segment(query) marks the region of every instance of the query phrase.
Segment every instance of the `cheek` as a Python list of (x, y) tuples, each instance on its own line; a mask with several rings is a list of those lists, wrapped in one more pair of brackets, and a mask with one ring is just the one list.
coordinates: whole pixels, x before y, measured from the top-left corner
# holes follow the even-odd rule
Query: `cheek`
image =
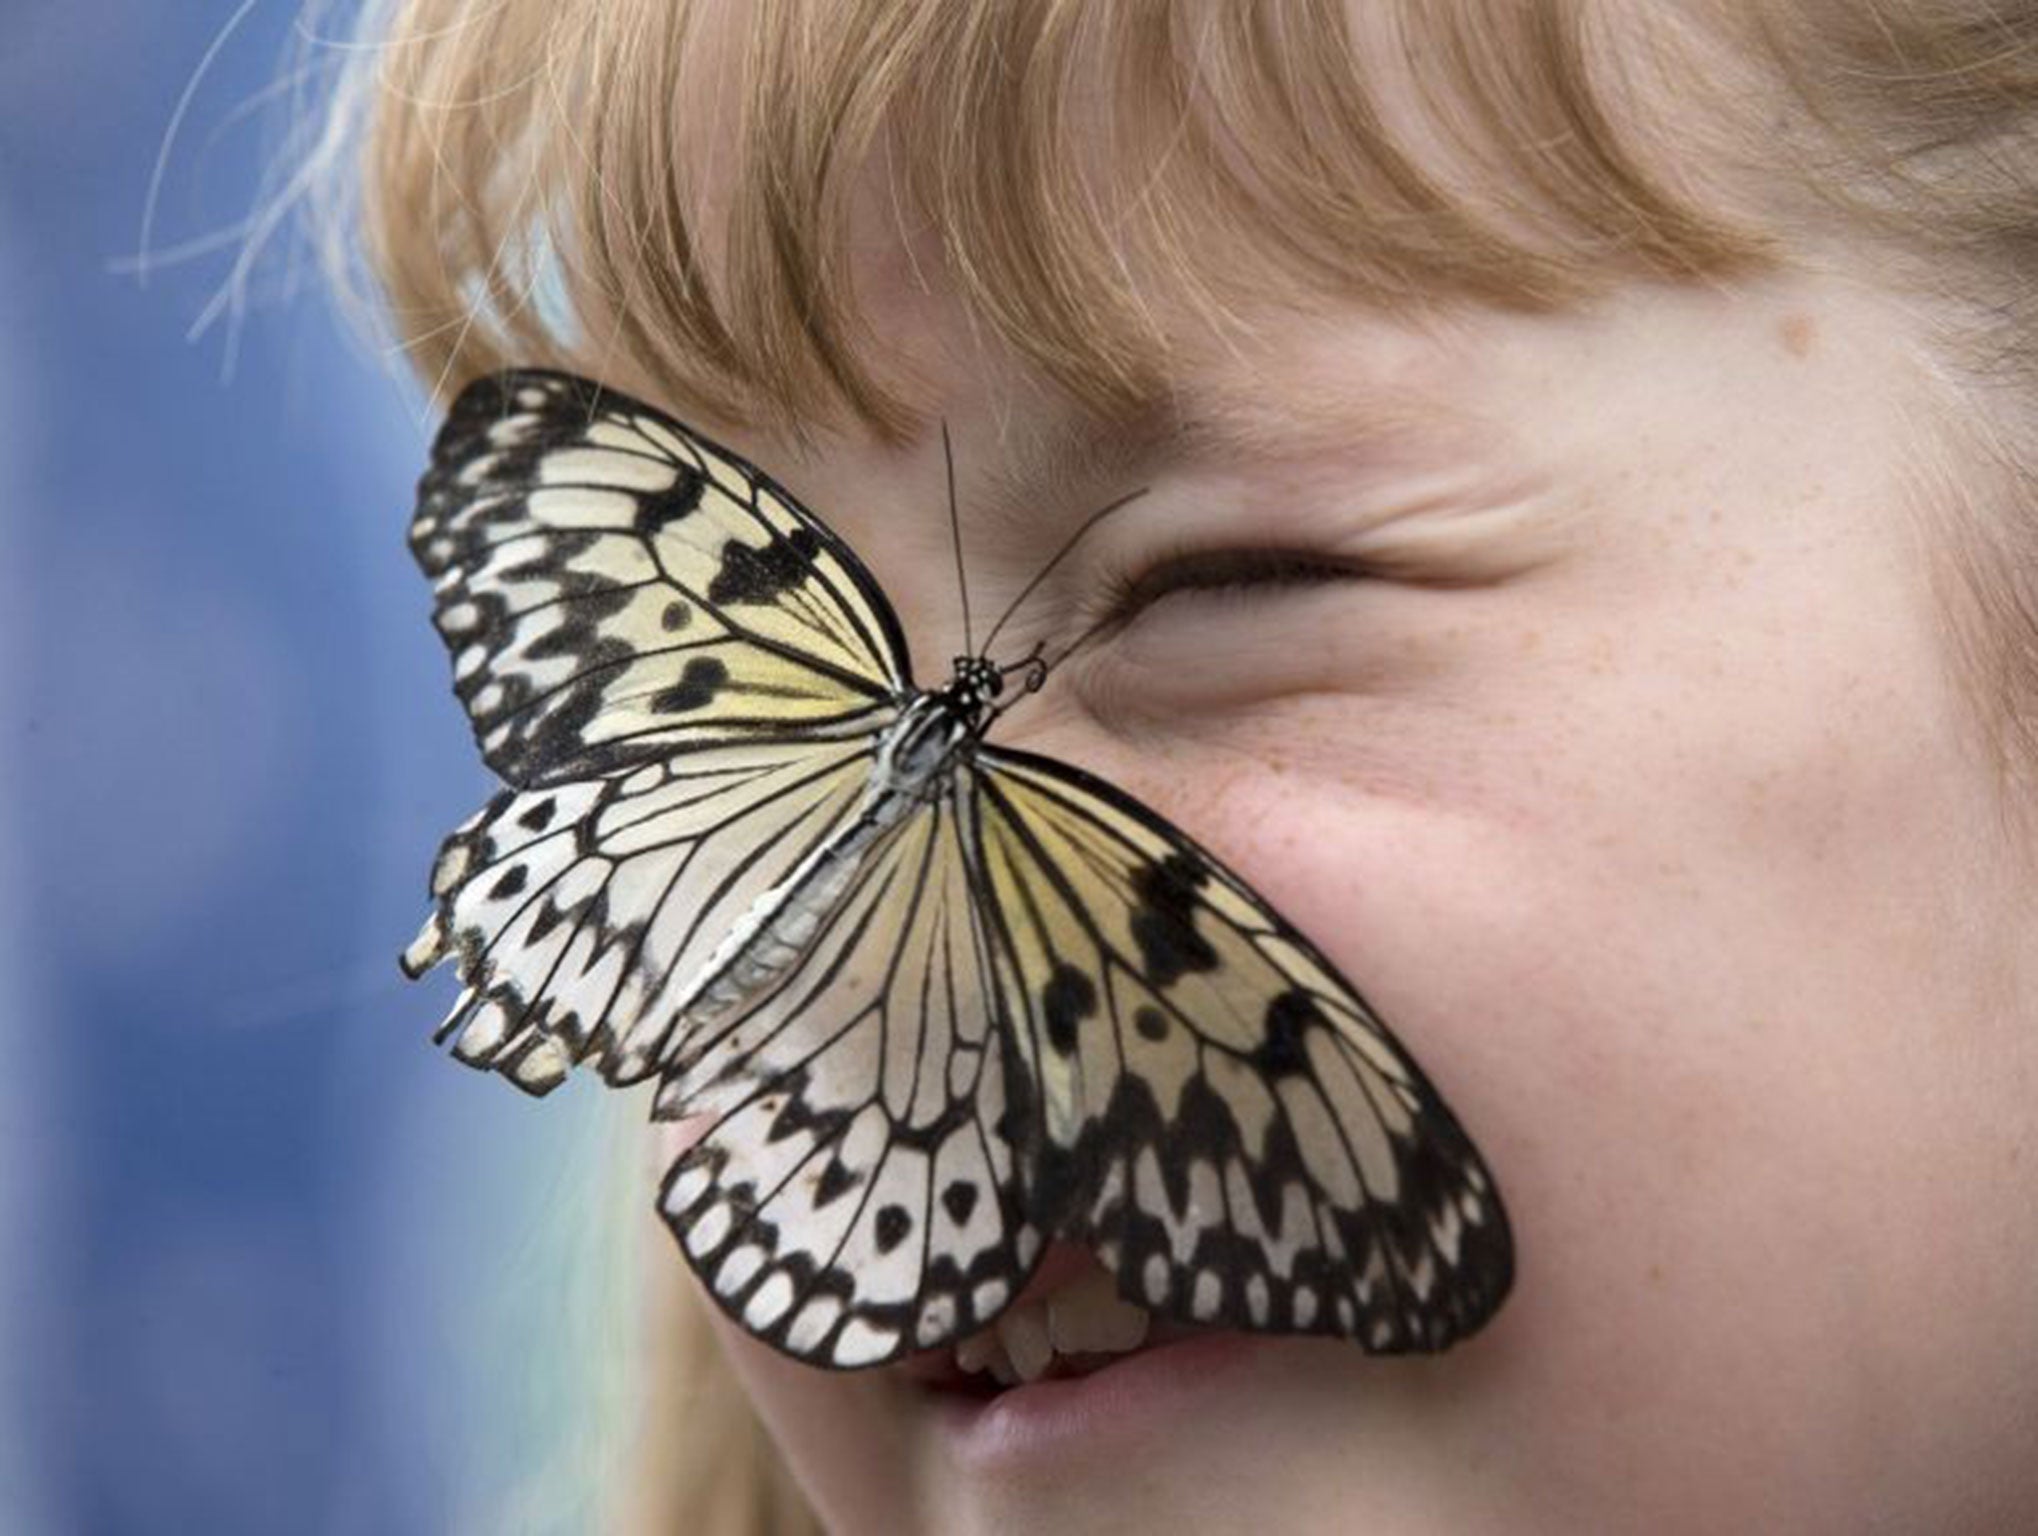
[(895, 1386), (879, 1375), (822, 1371), (792, 1362), (751, 1338), (725, 1319), (698, 1290), (688, 1301), (712, 1316), (712, 1329), (724, 1355), (806, 1495), (830, 1529), (853, 1531), (903, 1531), (924, 1528), (916, 1509), (921, 1480)]
[(1972, 771), (1946, 748), (1928, 699), (1900, 701), (1915, 726), (1856, 734), (1802, 713), (1780, 722), (1730, 699), (1672, 729), (1622, 700), (1521, 710), (1538, 734), (1488, 721), (1454, 759), (1428, 729), (1399, 761), (1377, 731), (1282, 729), (1278, 739), (1317, 741), (1307, 760), (1275, 773), (1239, 754), (1204, 774), (1123, 764), (1132, 786), (1197, 828), (1366, 991), (1486, 1151), (1508, 1201), (1520, 1248), (1520, 1286), (1493, 1331), (1506, 1383), (1490, 1401), (1524, 1487), (1637, 1475), (1659, 1496), (1719, 1511), (1721, 1455), (1747, 1472), (1750, 1500), (1795, 1499), (1807, 1520), (1900, 1479), (1921, 1487), (1936, 1447), (1956, 1439), (1969, 1459), (2002, 1421), (1976, 1405), (2029, 1398), (2019, 1376), (2038, 1355), (2038, 1330), (2015, 1291), (2038, 1247), (2015, 1157), (2028, 1112), (2025, 1034), (1994, 992), (2003, 935), (1973, 910), (1975, 806), (1958, 790)]

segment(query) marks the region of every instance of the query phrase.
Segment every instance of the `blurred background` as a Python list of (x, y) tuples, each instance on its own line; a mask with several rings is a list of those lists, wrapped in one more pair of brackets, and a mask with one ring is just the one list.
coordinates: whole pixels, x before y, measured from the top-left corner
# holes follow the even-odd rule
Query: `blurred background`
[(602, 1128), (635, 1115), (572, 1088), (539, 1105), (444, 1060), (428, 1038), (452, 993), (447, 977), (405, 985), (393, 961), (424, 915), (424, 875), (439, 838), (486, 794), (402, 534), (433, 423), (395, 356), (342, 328), (287, 227), (240, 269), (267, 170), (289, 161), (293, 115), (344, 54), (300, 24), (295, 0), (0, 0), (0, 876), (0, 1536), (82, 1532), (413, 1532), (589, 1529), (583, 1440), (600, 1427), (561, 1421), (602, 1359), (560, 1314), (561, 1270), (615, 1252), (576, 1235), (604, 1209)]

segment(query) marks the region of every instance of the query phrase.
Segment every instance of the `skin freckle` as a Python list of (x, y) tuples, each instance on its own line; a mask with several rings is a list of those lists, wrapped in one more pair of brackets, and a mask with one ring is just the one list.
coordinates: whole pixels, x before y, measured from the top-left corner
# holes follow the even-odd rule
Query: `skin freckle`
[(1809, 356), (1816, 342), (1816, 325), (1809, 315), (1795, 312), (1783, 319), (1778, 328), (1779, 340), (1785, 351), (1795, 358), (1803, 359)]

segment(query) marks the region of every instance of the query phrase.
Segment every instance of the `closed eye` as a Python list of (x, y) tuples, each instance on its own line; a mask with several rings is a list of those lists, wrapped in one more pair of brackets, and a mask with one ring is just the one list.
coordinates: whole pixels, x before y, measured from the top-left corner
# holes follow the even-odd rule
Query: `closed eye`
[(1167, 558), (1149, 566), (1135, 576), (1118, 578), (1112, 585), (1107, 611), (1112, 621), (1121, 625), (1166, 599), (1207, 594), (1241, 593), (1257, 589), (1306, 587), (1359, 578), (1366, 573), (1348, 563), (1313, 552), (1288, 549), (1238, 549), (1189, 552)]

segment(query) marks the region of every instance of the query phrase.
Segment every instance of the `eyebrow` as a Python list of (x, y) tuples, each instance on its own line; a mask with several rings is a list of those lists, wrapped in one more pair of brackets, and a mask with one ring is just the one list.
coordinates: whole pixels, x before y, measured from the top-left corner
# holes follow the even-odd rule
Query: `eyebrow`
[(1247, 392), (1183, 389), (1116, 417), (1072, 413), (1031, 439), (1018, 442), (979, 469), (969, 500), (996, 519), (1023, 519), (1030, 525), (1043, 506), (1077, 510), (1171, 462), (1261, 464), (1331, 453), (1359, 455), (1434, 435), (1448, 423), (1462, 432), (1468, 423), (1433, 398), (1404, 388), (1356, 382), (1333, 394), (1317, 392), (1298, 397), (1279, 409), (1244, 403)]
[(1042, 500), (1077, 501), (1149, 473), (1164, 462), (1220, 457), (1262, 461), (1332, 436), (1326, 423), (1271, 429), (1267, 421), (1215, 399), (1183, 390), (1113, 416), (1071, 413), (1033, 439), (1018, 442), (982, 470), (980, 492), (994, 502), (1037, 507)]
[(1186, 444), (1179, 423), (1163, 408), (1147, 408), (1112, 417), (1072, 413), (1004, 446), (1004, 451), (980, 460), (964, 500), (977, 516), (1036, 529), (1042, 507), (1079, 510), (1106, 490), (1138, 479)]

